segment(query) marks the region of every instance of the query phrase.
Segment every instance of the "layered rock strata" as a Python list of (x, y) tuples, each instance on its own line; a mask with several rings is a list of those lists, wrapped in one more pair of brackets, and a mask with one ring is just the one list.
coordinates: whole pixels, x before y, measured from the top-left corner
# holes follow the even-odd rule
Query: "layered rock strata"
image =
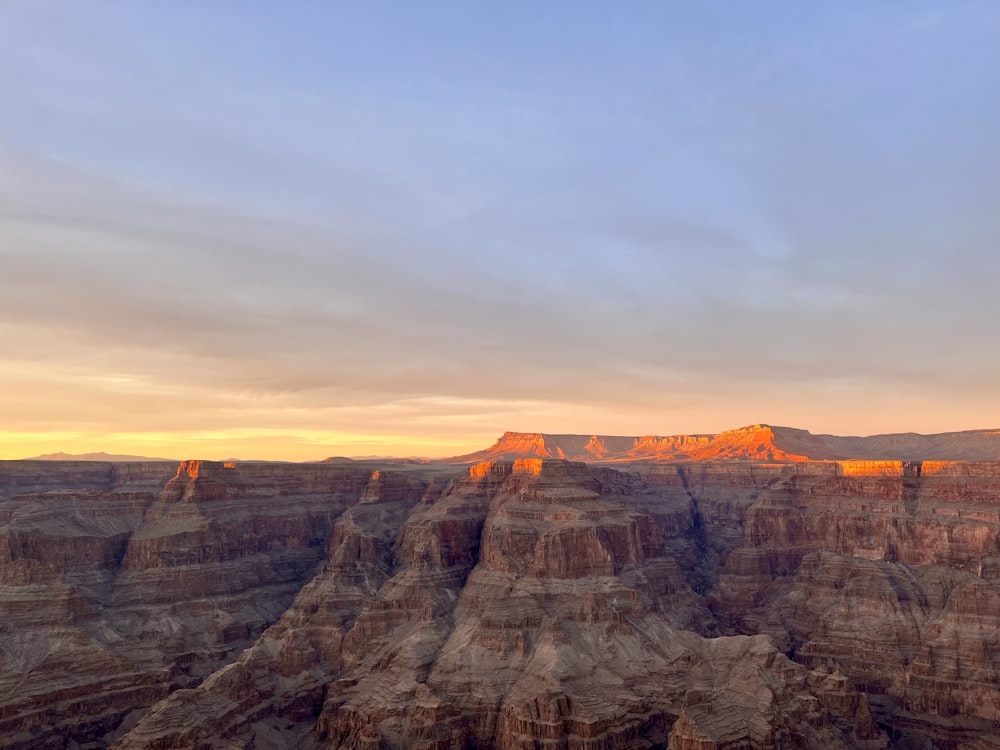
[(1000, 461), (1000, 430), (975, 430), (927, 435), (908, 433), (850, 437), (811, 433), (806, 430), (762, 424), (756, 424), (715, 434), (657, 436), (651, 435), (637, 437), (507, 432), (489, 448), (448, 460), (460, 463), (537, 457), (623, 464), (642, 464), (684, 461), (796, 462), (814, 460), (897, 460)]
[(8, 747), (227, 748), (797, 748), (999, 748), (1000, 740), (1000, 464), (884, 461), (655, 464), (628, 471), (556, 460), (529, 459), (458, 466), (348, 462), (305, 465), (184, 463), (165, 476), (82, 467), (64, 469), (48, 486), (35, 466), (0, 467), (0, 735)]
[[(326, 565), (282, 618), (244, 655), (193, 690), (177, 692), (155, 707), (116, 748), (232, 747), (405, 748), (783, 747), (885, 747), (886, 739), (869, 718), (866, 699), (848, 684), (791, 662), (765, 637), (706, 638), (686, 628), (713, 626), (703, 598), (690, 587), (663, 531), (678, 526), (676, 513), (690, 513), (686, 493), (678, 504), (652, 490), (638, 476), (571, 463), (526, 460), (476, 465), (434, 502), (361, 504), (338, 520)], [(661, 505), (659, 519), (646, 508)], [(697, 548), (693, 539), (679, 545)]]
[(724, 632), (766, 633), (797, 661), (809, 666), (834, 666), (869, 697), (876, 717), (898, 741), (931, 742), (935, 747), (994, 748), (1000, 746), (1000, 563), (1000, 464), (974, 463), (842, 462), (786, 473), (766, 488), (746, 510), (741, 543), (727, 554), (709, 599)]
[(174, 689), (194, 685), (239, 655), (282, 614), (322, 560), (333, 521), (364, 494), (371, 480), (371, 469), (313, 465), (185, 463), (181, 465), (47, 464), (11, 462), (0, 467), (0, 732), (7, 748), (64, 747), (67, 742), (109, 744), (105, 736), (128, 726), (141, 712)]

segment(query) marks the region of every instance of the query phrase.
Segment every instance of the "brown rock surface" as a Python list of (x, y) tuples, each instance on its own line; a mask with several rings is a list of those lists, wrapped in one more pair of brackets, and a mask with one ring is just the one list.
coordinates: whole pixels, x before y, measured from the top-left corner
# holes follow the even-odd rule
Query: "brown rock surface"
[[(813, 748), (993, 748), (1000, 740), (1000, 463), (890, 460), (633, 464), (633, 472), (538, 457), (465, 466), (340, 462), (300, 465), (191, 462), (163, 467), (58, 464), (50, 478), (34, 463), (0, 466), (0, 732), (5, 747), (231, 748)], [(610, 455), (614, 444), (586, 439), (584, 447)]]
[[(422, 502), (357, 505), (338, 520), (325, 569), (305, 588), (287, 614), (238, 660), (190, 691), (178, 691), (154, 708), (116, 748), (213, 746), (350, 748), (373, 747), (610, 748), (695, 747), (686, 726), (722, 746), (787, 747), (885, 747), (885, 738), (870, 724), (855, 719), (867, 711), (867, 701), (844, 681), (833, 690), (814, 681), (809, 670), (786, 659), (764, 636), (707, 639), (680, 626), (712, 628), (702, 598), (687, 585), (650, 505), (672, 505), (635, 476), (566, 462), (525, 461), (477, 464), (436, 499), (427, 495)], [(663, 507), (661, 518), (673, 525), (677, 518)]]
[(940, 747), (993, 747), (1000, 742), (1000, 655), (998, 581), (994, 576), (1000, 533), (1000, 464), (920, 464), (887, 462), (834, 464), (807, 475), (795, 469), (765, 489), (747, 510), (742, 544), (730, 551), (719, 571), (718, 584), (708, 596), (726, 632), (767, 633), (800, 662), (810, 666), (833, 664), (870, 697), (877, 718), (897, 736), (925, 737)]
[(133, 711), (143, 710), (173, 689), (193, 685), (238, 655), (283, 613), (321, 560), (333, 521), (346, 507), (356, 504), (368, 487), (372, 469), (320, 465), (187, 463), (183, 465), (7, 462), (0, 466), (0, 735), (8, 748), (64, 747), (67, 742), (99, 742)]

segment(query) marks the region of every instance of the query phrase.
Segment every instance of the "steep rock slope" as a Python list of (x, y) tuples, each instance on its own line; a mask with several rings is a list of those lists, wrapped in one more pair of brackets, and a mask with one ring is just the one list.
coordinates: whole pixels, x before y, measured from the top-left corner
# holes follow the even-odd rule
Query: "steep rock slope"
[(71, 737), (76, 742), (98, 741), (135, 711), (141, 711), (173, 689), (194, 684), (236, 657), (281, 615), (314, 572), (335, 517), (358, 501), (370, 481), (371, 469), (269, 464), (224, 465), (198, 461), (178, 465), (10, 462), (0, 466), (0, 732), (6, 748), (62, 748)]
[(528, 459), (459, 466), (349, 462), (303, 465), (186, 463), (179, 466), (0, 463), (0, 736), (5, 747), (236, 748), (697, 748), (876, 747), (998, 750), (1000, 733), (1000, 463), (935, 461), (693, 462), (635, 464), (632, 471), (556, 460)]
[[(643, 509), (661, 504), (660, 521), (671, 527), (677, 520), (667, 506), (678, 505), (650, 490), (637, 476), (577, 464), (523, 460), (475, 465), (435, 502), (359, 504), (339, 520), (325, 568), (304, 590), (288, 613), (236, 662), (210, 677), (197, 690), (179, 691), (155, 707), (116, 748), (197, 747), (431, 748), (640, 747), (885, 747), (886, 739), (871, 720), (866, 700), (840, 676), (795, 665), (763, 636), (708, 639), (686, 628), (710, 628), (711, 613), (687, 583), (657, 518)], [(680, 513), (689, 513), (687, 496), (678, 496)]]
[(834, 664), (854, 685), (867, 693), (878, 718), (898, 740), (933, 741), (936, 747), (993, 748), (1000, 746), (1000, 544), (1000, 463), (964, 463), (847, 462), (831, 465), (816, 464), (782, 476), (766, 488), (745, 512), (742, 541), (727, 554), (709, 598), (725, 632), (767, 633), (798, 662), (811, 666)]

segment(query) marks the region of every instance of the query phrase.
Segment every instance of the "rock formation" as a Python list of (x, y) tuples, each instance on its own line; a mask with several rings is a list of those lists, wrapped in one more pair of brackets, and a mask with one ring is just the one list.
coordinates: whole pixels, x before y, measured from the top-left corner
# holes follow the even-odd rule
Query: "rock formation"
[(237, 656), (283, 613), (321, 561), (332, 521), (363, 494), (371, 479), (371, 469), (314, 465), (289, 468), (279, 464), (222, 465), (205, 462), (135, 464), (0, 462), (0, 729), (5, 748), (65, 747), (68, 738), (81, 743), (95, 740), (134, 721), (134, 714), (176, 689), (194, 685)]
[(462, 465), (347, 461), (310, 464), (209, 463), (147, 464), (0, 462), (0, 745), (11, 748), (580, 748), (1000, 748), (1000, 462), (885, 461), (643, 462), (622, 468), (537, 457)]
[(716, 434), (629, 437), (506, 432), (491, 448), (446, 460), (458, 463), (475, 463), (488, 460), (514, 460), (520, 458), (557, 458), (590, 462), (643, 463), (662, 461), (768, 461), (790, 462), (812, 460), (932, 460), (961, 461), (1000, 460), (1000, 430), (977, 430), (929, 435), (912, 433), (854, 437), (815, 435), (805, 430), (757, 424)]

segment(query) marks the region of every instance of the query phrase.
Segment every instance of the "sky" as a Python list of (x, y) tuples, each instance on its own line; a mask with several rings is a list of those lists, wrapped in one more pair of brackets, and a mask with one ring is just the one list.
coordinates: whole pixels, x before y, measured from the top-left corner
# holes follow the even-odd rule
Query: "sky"
[(846, 435), (1000, 427), (1000, 9), (996, 2), (777, 2), (297, 2), (160, 0), (0, 0), (0, 458), (99, 451), (179, 458), (313, 460), (333, 455), (447, 456), (488, 446), (505, 430), (624, 435), (706, 433), (762, 422)]

